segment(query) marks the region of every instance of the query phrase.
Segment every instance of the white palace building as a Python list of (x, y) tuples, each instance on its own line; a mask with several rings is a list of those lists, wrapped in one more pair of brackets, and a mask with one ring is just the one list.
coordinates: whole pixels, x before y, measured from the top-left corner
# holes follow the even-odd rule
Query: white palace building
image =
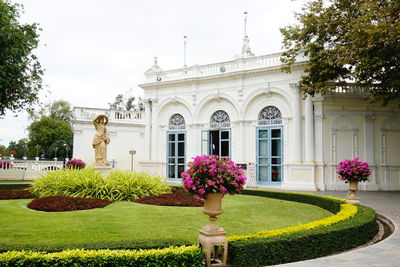
[(90, 164), (94, 162), (94, 151), (91, 144), (95, 131), (92, 121), (97, 115), (104, 114), (109, 117), (108, 131), (111, 141), (108, 147), (108, 159), (112, 166), (122, 169), (131, 169), (164, 176), (171, 181), (180, 181), (180, 174), (193, 157), (204, 154), (212, 154), (231, 157), (234, 162), (241, 164), (246, 171), (249, 187), (272, 187), (285, 189), (330, 190), (344, 190), (349, 187), (337, 178), (335, 171), (339, 161), (356, 157), (368, 162), (372, 168), (372, 174), (369, 181), (360, 185), (360, 190), (400, 190), (400, 115), (398, 102), (383, 106), (378, 103), (372, 104), (366, 98), (368, 90), (354, 86), (340, 87), (333, 86), (329, 94), (304, 98), (297, 86), (308, 58), (299, 57), (291, 73), (281, 72), (280, 53), (261, 56), (254, 56), (246, 44), (246, 37), (242, 55), (233, 60), (205, 65), (198, 65), (172, 70), (162, 70), (155, 58), (153, 66), (145, 72), (145, 83), (138, 85), (145, 90), (145, 112), (126, 111), (81, 107), (75, 107), (74, 136), (74, 157), (82, 159)]

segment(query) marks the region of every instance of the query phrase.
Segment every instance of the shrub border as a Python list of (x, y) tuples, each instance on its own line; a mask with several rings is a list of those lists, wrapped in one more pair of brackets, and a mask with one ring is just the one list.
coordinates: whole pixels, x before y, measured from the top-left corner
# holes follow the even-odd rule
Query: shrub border
[[(245, 190), (242, 194), (286, 200), (315, 205), (337, 214), (320, 220), (297, 226), (273, 230), (268, 230), (245, 236), (228, 236), (229, 244), (228, 263), (237, 266), (257, 266), (278, 264), (315, 258), (350, 249), (363, 244), (373, 238), (377, 231), (376, 215), (373, 209), (363, 206), (356, 206), (349, 204), (345, 204), (343, 199), (304, 193), (282, 192), (262, 190)], [(140, 250), (69, 250), (53, 253), (26, 251), (11, 251), (0, 254), (0, 265), (9, 266), (49, 266), (53, 265), (64, 266), (72, 264), (76, 266), (120, 264), (128, 266), (201, 266), (203, 255), (200, 249), (196, 246), (183, 246), (160, 249)]]
[[(245, 190), (243, 193), (247, 195), (253, 195), (305, 203), (315, 205), (337, 214), (333, 216), (329, 217), (303, 225), (268, 231), (264, 231), (248, 236), (231, 236), (229, 244), (228, 262), (235, 266), (259, 266), (280, 264), (311, 259), (329, 255), (335, 253), (341, 252), (364, 244), (373, 238), (376, 234), (378, 230), (376, 219), (376, 214), (373, 209), (360, 205), (344, 204), (344, 199), (305, 193), (282, 192), (262, 190)], [(316, 227), (307, 227), (307, 225), (312, 226)], [(325, 221), (327, 224), (321, 223)]]
[(179, 247), (172, 247), (155, 250), (111, 250), (107, 249), (101, 250), (67, 250), (60, 252), (51, 253), (27, 251), (11, 251), (0, 254), (0, 265), (3, 266), (133, 266), (137, 267), (144, 266), (203, 266), (203, 252), (196, 246), (183, 246)]

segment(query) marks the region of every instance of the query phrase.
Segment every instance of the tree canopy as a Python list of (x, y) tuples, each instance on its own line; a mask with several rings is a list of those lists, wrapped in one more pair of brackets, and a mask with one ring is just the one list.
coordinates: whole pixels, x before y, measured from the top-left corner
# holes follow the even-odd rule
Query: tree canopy
[[(42, 155), (47, 158), (52, 158), (56, 155), (63, 157), (68, 153), (72, 152), (73, 138), (73, 132), (72, 128), (69, 123), (62, 121), (55, 120), (49, 117), (43, 116), (40, 120), (32, 122), (28, 128), (29, 134), (29, 151), (37, 152), (40, 157)], [(35, 150), (39, 149), (39, 151)]]
[(114, 110), (123, 110), (140, 111), (144, 111), (144, 106), (142, 98), (140, 97), (137, 98), (133, 96), (128, 97), (124, 97), (122, 94), (118, 94), (115, 98), (114, 102), (110, 103), (108, 103), (109, 105), (109, 109)]
[(40, 106), (37, 110), (33, 109), (28, 110), (29, 117), (34, 121), (38, 120), (43, 117), (46, 116), (52, 119), (69, 123), (71, 123), (74, 118), (74, 116), (71, 104), (67, 101), (62, 100), (58, 100), (51, 103), (44, 105)]
[(38, 101), (37, 93), (42, 88), (42, 77), (43, 71), (37, 57), (31, 52), (38, 46), (39, 38), (39, 29), (37, 24), (20, 24), (18, 20), (22, 6), (18, 4), (12, 4), (8, 1), (0, 0), (0, 117), (4, 115), (6, 110), (17, 111), (22, 109)]
[(306, 94), (325, 93), (329, 90), (329, 84), (336, 81), (339, 85), (351, 82), (356, 85), (368, 87), (372, 97), (376, 100), (382, 100), (384, 104), (400, 97), (400, 1), (396, 0), (312, 0), (303, 7), (302, 12), (296, 14), (297, 24), (288, 26), (280, 30), (283, 35), (283, 47), (288, 50), (282, 54), (282, 60), (285, 68), (288, 72), (295, 61), (295, 57), (303, 52), (309, 59), (299, 85)]

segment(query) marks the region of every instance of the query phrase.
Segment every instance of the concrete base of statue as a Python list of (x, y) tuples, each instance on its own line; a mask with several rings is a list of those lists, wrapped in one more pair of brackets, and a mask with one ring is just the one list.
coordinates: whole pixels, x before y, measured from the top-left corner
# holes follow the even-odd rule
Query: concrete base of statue
[(94, 170), (101, 173), (103, 177), (105, 177), (111, 172), (112, 168), (111, 166), (94, 166)]

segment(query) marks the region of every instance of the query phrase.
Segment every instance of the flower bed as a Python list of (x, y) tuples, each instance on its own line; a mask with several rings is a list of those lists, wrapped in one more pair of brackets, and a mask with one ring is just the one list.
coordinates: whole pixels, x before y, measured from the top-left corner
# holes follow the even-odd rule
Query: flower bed
[(112, 201), (96, 199), (80, 198), (76, 198), (61, 196), (50, 196), (52, 197), (47, 197), (34, 199), (31, 203), (27, 204), (29, 208), (41, 211), (52, 212), (60, 212), (67, 211), (84, 210), (98, 208), (102, 208), (110, 204)]
[(194, 197), (183, 191), (182, 188), (178, 188), (174, 187), (176, 188), (172, 188), (172, 193), (167, 194), (163, 194), (156, 196), (150, 196), (141, 198), (134, 201), (134, 202), (144, 204), (148, 204), (162, 206), (177, 206), (196, 207), (200, 207), (204, 206), (204, 201), (200, 199)]
[(29, 192), (31, 191), (27, 190), (31, 187), (29, 186), (25, 186), (15, 189), (0, 189), (0, 199), (4, 200), (11, 199), (27, 199), (34, 198), (34, 195)]

